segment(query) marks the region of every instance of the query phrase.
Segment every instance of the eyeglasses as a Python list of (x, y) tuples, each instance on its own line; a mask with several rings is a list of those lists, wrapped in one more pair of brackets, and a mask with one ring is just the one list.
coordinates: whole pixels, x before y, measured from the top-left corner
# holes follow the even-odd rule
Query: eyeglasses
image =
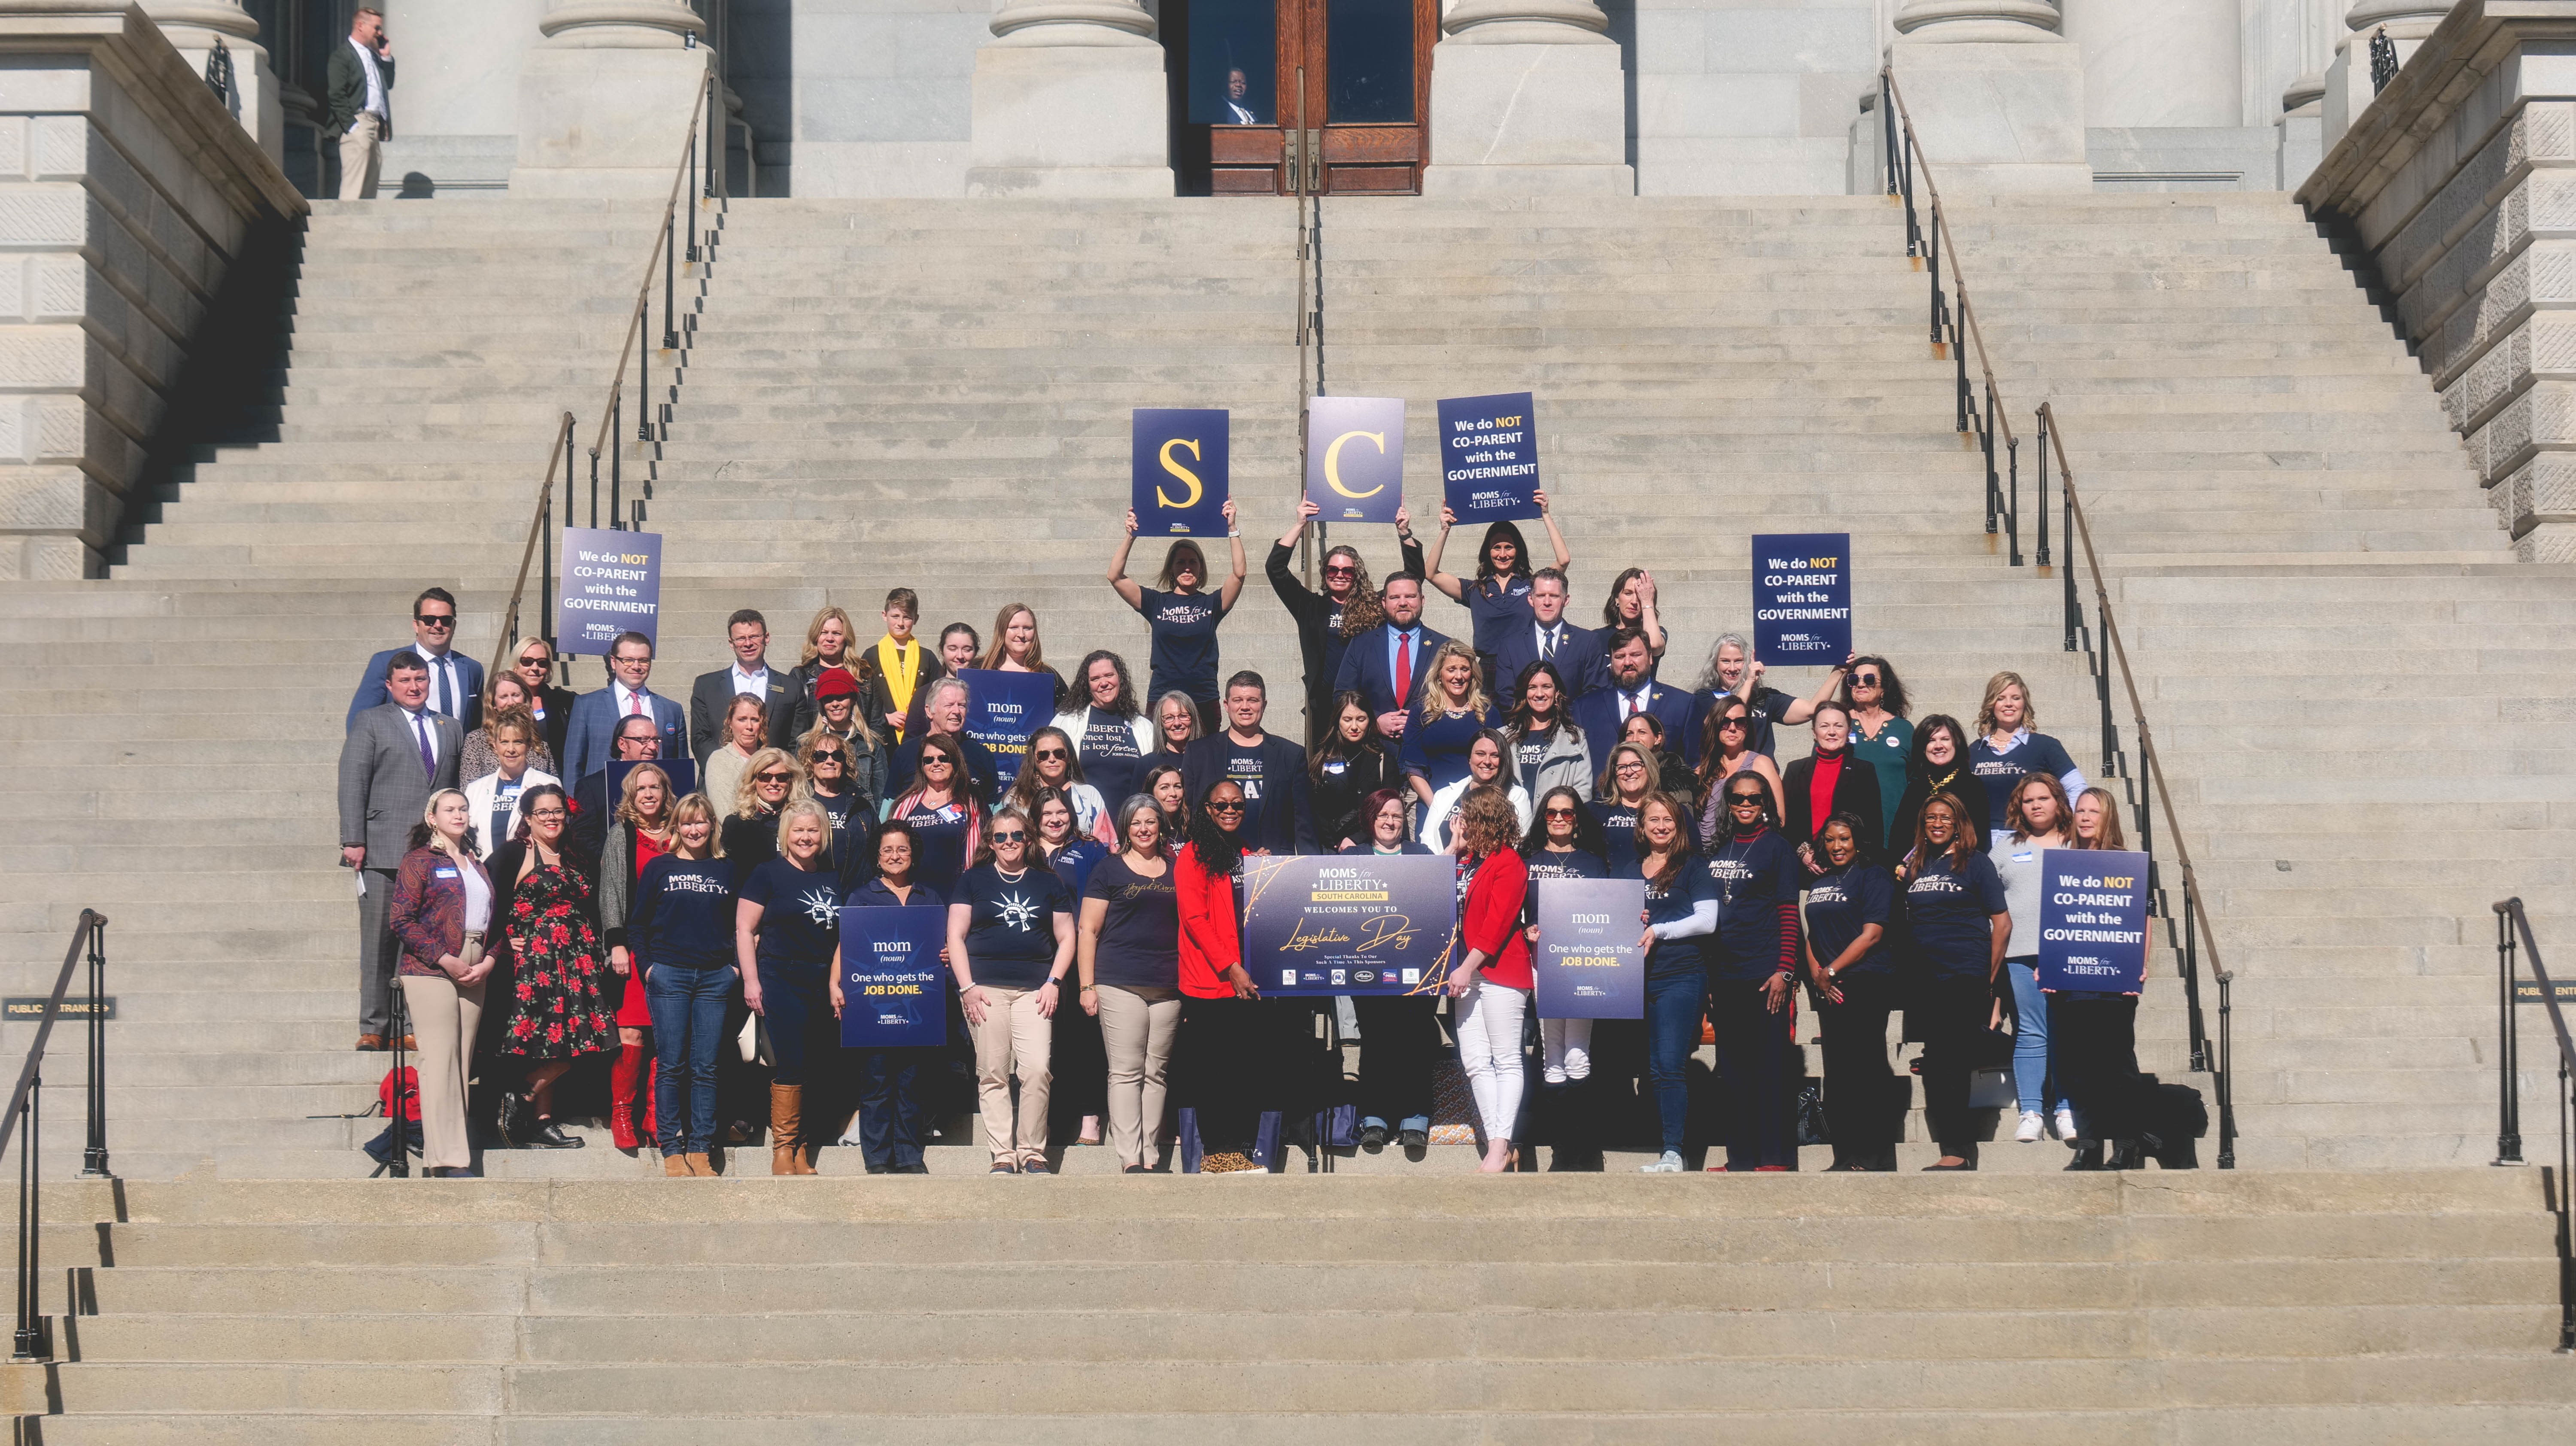
[(1069, 758), (1069, 754), (1063, 749), (1046, 749), (1035, 752), (1033, 756), (1039, 761), (1058, 760), (1065, 760)]
[(1245, 804), (1240, 801), (1213, 801), (1206, 805), (1210, 813), (1241, 813), (1245, 811)]
[(763, 783), (789, 783), (793, 781), (794, 774), (787, 772), (770, 771), (755, 775), (756, 782)]
[(1644, 772), (1644, 764), (1633, 760), (1624, 761), (1617, 765), (1616, 771), (1620, 773)]
[(435, 615), (415, 614), (415, 622), (425, 627), (453, 629), (455, 618), (451, 615)]
[(568, 812), (563, 809), (543, 809), (531, 811), (527, 816), (533, 820), (559, 820), (568, 817)]
[(1565, 818), (1570, 819), (1576, 817), (1576, 811), (1571, 808), (1552, 808), (1544, 810), (1545, 817), (1552, 819), (1559, 818)]
[(990, 837), (995, 845), (1006, 844), (1024, 843), (1026, 839), (1026, 834), (1020, 830), (1010, 832), (996, 832)]

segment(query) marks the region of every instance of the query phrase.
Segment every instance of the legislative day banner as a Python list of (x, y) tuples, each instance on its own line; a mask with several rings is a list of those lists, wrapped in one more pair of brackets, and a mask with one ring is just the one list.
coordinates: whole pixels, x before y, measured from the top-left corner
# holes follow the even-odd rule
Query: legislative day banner
[(1770, 534), (1751, 537), (1754, 619), (1754, 656), (1767, 665), (1834, 665), (1852, 652), (1850, 534)]
[(2051, 850), (2042, 851), (2042, 886), (2037, 974), (2042, 989), (2130, 993), (2141, 991), (2149, 937), (2148, 856), (2142, 852)]
[(1046, 673), (1020, 673), (967, 668), (958, 674), (969, 690), (965, 735), (992, 750), (1000, 779), (1006, 784), (1014, 780), (1026, 755), (1029, 735), (1053, 718), (1055, 677)]
[(946, 937), (946, 909), (925, 907), (865, 906), (840, 909), (841, 986), (845, 999), (841, 1017), (841, 1043), (847, 1047), (881, 1048), (943, 1045), (946, 1041), (945, 969), (939, 957)]
[(1244, 965), (1263, 995), (1430, 995), (1442, 986), (1455, 950), (1457, 903), (1455, 860), (1443, 855), (1344, 855), (1248, 856), (1244, 861), (1245, 918), (1242, 937)]
[[(650, 760), (650, 764), (664, 771), (670, 785), (668, 803), (674, 803), (697, 789), (697, 775), (694, 760), (679, 758)], [(606, 764), (606, 802), (612, 818), (623, 797), (624, 779), (635, 769), (646, 765), (646, 761), (613, 761)], [(719, 818), (732, 812), (732, 800), (712, 800)]]
[(1392, 523), (1402, 500), (1402, 453), (1405, 403), (1400, 399), (1318, 396), (1309, 401), (1306, 496), (1322, 509), (1317, 520), (1328, 522)]
[(1229, 413), (1222, 409), (1134, 409), (1132, 424), (1132, 505), (1138, 519), (1138, 537), (1224, 536), (1227, 530), (1220, 510), (1229, 497)]
[(659, 534), (613, 529), (565, 528), (562, 534), (560, 577), (560, 650), (567, 655), (606, 655), (616, 636), (631, 630), (657, 641), (662, 539)]
[(1636, 944), (1643, 933), (1644, 881), (1546, 879), (1536, 881), (1538, 945), (1533, 954), (1538, 1014), (1542, 1019), (1639, 1019), (1643, 1017), (1645, 960)]
[(1439, 400), (1437, 404), (1439, 453), (1446, 502), (1462, 525), (1539, 517), (1534, 493), (1541, 487), (1531, 392)]

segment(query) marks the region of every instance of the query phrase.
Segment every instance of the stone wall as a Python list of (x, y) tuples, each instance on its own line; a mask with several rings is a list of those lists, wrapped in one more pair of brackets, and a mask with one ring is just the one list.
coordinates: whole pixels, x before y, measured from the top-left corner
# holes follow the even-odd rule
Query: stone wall
[(307, 204), (140, 10), (57, 0), (0, 0), (0, 289), (0, 579), (96, 576), (195, 334), (245, 236), (260, 219), (303, 216)]

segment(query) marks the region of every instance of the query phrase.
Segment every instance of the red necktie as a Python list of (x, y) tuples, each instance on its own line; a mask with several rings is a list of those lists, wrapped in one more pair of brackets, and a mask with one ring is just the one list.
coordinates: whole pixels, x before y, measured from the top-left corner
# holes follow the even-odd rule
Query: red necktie
[(1399, 710), (1408, 706), (1412, 683), (1412, 668), (1410, 630), (1397, 633), (1398, 646), (1396, 662), (1395, 689)]

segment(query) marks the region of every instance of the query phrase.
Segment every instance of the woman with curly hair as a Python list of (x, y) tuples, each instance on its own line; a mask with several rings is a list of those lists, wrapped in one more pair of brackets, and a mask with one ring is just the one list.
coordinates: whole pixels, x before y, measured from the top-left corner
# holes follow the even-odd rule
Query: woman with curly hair
[[(1298, 522), (1272, 544), (1264, 569), (1272, 587), (1297, 624), (1304, 670), (1307, 741), (1311, 747), (1334, 724), (1333, 686), (1351, 638), (1383, 621), (1383, 611), (1362, 555), (1349, 544), (1332, 545), (1321, 560), (1321, 591), (1310, 589), (1290, 570), (1292, 553), (1321, 509), (1310, 499), (1300, 502)], [(1419, 574), (1424, 571), (1423, 551), (1410, 529), (1409, 511), (1399, 506), (1395, 522), (1403, 570)]]
[(563, 1133), (553, 1118), (552, 1085), (582, 1056), (609, 1052), (617, 1046), (616, 1007), (608, 986), (618, 982), (607, 968), (599, 936), (593, 883), (587, 872), (571, 864), (562, 846), (570, 812), (563, 789), (552, 784), (535, 786), (522, 800), (520, 834), (493, 855), (489, 867), (496, 891), (505, 898), (504, 931), (512, 959), (513, 987), (502, 1052), (529, 1063), (523, 1090), (503, 1096), (500, 1121), (505, 1142), (535, 1148), (576, 1148), (583, 1141)]

